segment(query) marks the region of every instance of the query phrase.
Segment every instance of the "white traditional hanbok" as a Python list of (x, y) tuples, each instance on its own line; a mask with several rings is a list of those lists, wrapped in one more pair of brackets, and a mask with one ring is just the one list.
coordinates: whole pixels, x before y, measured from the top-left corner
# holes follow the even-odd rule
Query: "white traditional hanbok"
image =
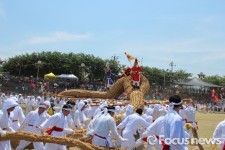
[(165, 115), (164, 123), (165, 139), (172, 140), (176, 139), (175, 138), (179, 140), (178, 142), (169, 144), (165, 142), (166, 145), (169, 145), (170, 149), (171, 150), (187, 150), (187, 144), (186, 146), (185, 141), (186, 135), (184, 131), (182, 119), (180, 115), (174, 110), (170, 110), (166, 116)]
[[(14, 132), (15, 132), (10, 126), (9, 118), (10, 114), (10, 113), (7, 112), (7, 109), (12, 108), (10, 107), (18, 106), (18, 102), (17, 104), (13, 99), (7, 99), (4, 104), (2, 110), (0, 110), (0, 134), (2, 137), (5, 136), (7, 131)], [(10, 140), (6, 140), (8, 141), (0, 141), (0, 150), (11, 150), (11, 147)]]
[(197, 109), (192, 106), (188, 106), (185, 110), (185, 112), (187, 119), (187, 123), (191, 123), (193, 125), (191, 126), (197, 127), (197, 123), (195, 119), (196, 110)]
[[(66, 135), (74, 132), (69, 126), (69, 122), (67, 122), (71, 119), (67, 119), (67, 116), (63, 116), (65, 115), (61, 112), (55, 114), (49, 118), (48, 119), (48, 120), (41, 124), (40, 128), (41, 130), (45, 130), (49, 128), (51, 129), (47, 131), (49, 135), (56, 136), (60, 136), (65, 137)], [(45, 148), (45, 150), (55, 150), (59, 149), (62, 150), (66, 150), (66, 145), (54, 144), (50, 143), (46, 143)]]
[[(21, 125), (20, 129), (25, 131), (30, 132), (41, 135), (41, 132), (39, 128), (42, 123), (47, 120), (47, 117), (45, 112), (44, 112), (40, 114), (38, 113), (38, 109), (34, 111), (29, 112), (25, 119)], [(21, 140), (19, 144), (16, 149), (17, 150), (22, 150), (32, 142)], [(45, 148), (43, 142), (33, 142), (34, 149), (37, 150), (44, 150)], [(39, 105), (39, 107), (43, 107), (46, 108), (46, 106), (44, 105)]]
[[(92, 131), (91, 135), (93, 135), (92, 144), (99, 146), (110, 147), (114, 146), (113, 145), (112, 141), (112, 137), (117, 140), (121, 141), (125, 140), (118, 134), (116, 127), (116, 124), (114, 119), (113, 119), (109, 113), (105, 113), (96, 117), (93, 123), (94, 125), (94, 127)], [(112, 136), (111, 138), (110, 134), (110, 131)]]
[(28, 114), (31, 110), (32, 112), (33, 108), (36, 104), (35, 98), (32, 96), (33, 97), (28, 96), (27, 98), (26, 105), (26, 114)]
[(147, 122), (151, 124), (153, 121), (153, 116), (152, 118), (153, 110), (152, 108), (148, 108), (146, 112), (143, 116), (143, 117)]
[(146, 130), (143, 134), (143, 137), (147, 137), (152, 136), (150, 137), (155, 137), (155, 139), (148, 138), (150, 139), (148, 140), (153, 140), (151, 141), (146, 141), (148, 142), (147, 149), (148, 150), (152, 150), (152, 147), (155, 146), (155, 149), (158, 150), (162, 150), (163, 146), (162, 148), (162, 143), (164, 136), (164, 117), (166, 116), (162, 116), (160, 117), (153, 122)]
[(84, 128), (88, 125), (87, 121), (91, 119), (89, 119), (87, 118), (84, 113), (83, 110), (81, 110), (85, 105), (85, 103), (83, 102), (79, 102), (77, 108), (76, 112), (75, 110), (74, 118), (74, 122), (77, 128)]
[(133, 113), (133, 109), (134, 107), (133, 106), (128, 104), (126, 108), (126, 112), (124, 113), (122, 117), (122, 121), (128, 116), (132, 114)]
[(128, 141), (125, 141), (121, 143), (121, 147), (123, 148), (127, 148), (133, 150), (131, 149), (135, 148), (136, 143), (135, 140), (134, 133), (135, 135), (138, 129), (138, 127), (142, 127), (146, 128), (150, 125), (149, 123), (145, 121), (146, 120), (139, 115), (140, 114), (135, 113), (131, 115), (130, 115), (117, 126), (118, 129), (122, 129), (124, 128), (123, 132), (122, 133), (122, 137), (126, 139), (128, 139)]
[(25, 116), (21, 107), (20, 106), (16, 106), (14, 110), (10, 113), (10, 123), (12, 128), (16, 131), (20, 128), (21, 123), (24, 121), (25, 117)]
[(222, 140), (222, 142), (220, 146), (221, 150), (223, 150), (224, 147), (225, 149), (225, 120), (221, 122), (220, 122), (215, 129), (213, 135), (213, 139), (218, 139)]

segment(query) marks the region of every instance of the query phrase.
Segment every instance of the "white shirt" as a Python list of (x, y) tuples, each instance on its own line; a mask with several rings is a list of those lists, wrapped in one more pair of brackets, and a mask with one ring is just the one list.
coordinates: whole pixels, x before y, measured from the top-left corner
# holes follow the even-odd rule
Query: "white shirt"
[(116, 128), (116, 124), (114, 119), (112, 118), (110, 114), (106, 113), (108, 114), (99, 115), (101, 116), (97, 117), (93, 123), (95, 125), (94, 128), (93, 133), (99, 135), (103, 137), (108, 137), (109, 135), (110, 130), (112, 135), (115, 139), (121, 139), (121, 137), (118, 133)]
[(184, 109), (180, 109), (179, 112), (179, 113), (182, 118), (183, 119), (187, 119), (187, 117)]
[[(225, 120), (219, 123), (214, 131), (213, 136), (213, 138), (219, 138), (223, 140), (224, 142), (225, 136)], [(221, 148), (223, 148), (223, 142), (221, 145)]]
[(7, 111), (3, 109), (4, 110), (0, 110), (0, 134), (4, 131), (14, 131), (10, 126), (9, 120), (9, 116)]
[(24, 98), (22, 96), (18, 98), (18, 103), (21, 104), (27, 103), (24, 101)]
[(139, 114), (135, 113), (131, 115), (128, 116), (128, 118), (127, 116), (125, 120), (120, 123), (120, 124), (116, 127), (120, 129), (125, 128), (124, 131), (132, 132), (131, 133), (131, 134), (135, 134), (139, 126), (144, 126), (142, 127), (146, 128), (151, 124), (147, 122), (146, 122), (144, 118), (142, 118)]
[[(7, 111), (3, 109), (4, 110), (0, 110), (0, 134), (4, 133), (2, 132), (5, 131), (15, 131), (10, 127), (9, 120), (9, 116)], [(8, 140), (6, 141), (1, 141), (0, 144), (0, 149), (3, 150), (11, 150), (11, 148), (10, 141)]]
[(88, 107), (86, 107), (83, 111), (85, 115), (87, 118), (91, 118), (93, 114), (92, 113), (92, 108), (89, 104)]
[[(67, 119), (67, 116), (64, 116), (62, 112), (58, 113), (57, 113), (52, 116), (47, 120), (43, 123), (41, 124), (40, 128), (44, 130), (48, 129), (46, 128), (51, 128), (55, 126), (59, 128), (66, 129), (70, 129), (69, 126), (69, 120), (71, 119)], [(53, 131), (51, 135), (56, 136), (65, 136), (67, 135), (65, 134), (70, 132), (67, 132), (64, 130), (61, 132)], [(73, 132), (72, 128), (70, 131), (71, 133)]]
[(38, 110), (33, 111), (29, 112), (22, 124), (20, 128), (26, 130), (24, 131), (29, 131), (33, 132), (37, 134), (40, 134), (40, 130), (38, 129), (43, 122), (47, 120), (47, 117), (44, 111), (41, 115), (40, 113), (39, 115)]
[(12, 127), (14, 130), (18, 130), (20, 125), (20, 121), (22, 124), (23, 120), (24, 122), (25, 116), (21, 107), (20, 106), (16, 106), (12, 112), (10, 112), (10, 123)]
[(83, 111), (79, 110), (76, 110), (74, 116), (74, 121), (75, 125), (79, 128), (84, 128), (85, 126), (85, 124), (84, 124), (87, 119)]
[(193, 107), (193, 106), (189, 106), (185, 109), (185, 113), (187, 117), (187, 121), (190, 122), (195, 122), (195, 120), (196, 108)]
[(35, 105), (36, 103), (35, 99), (31, 98), (27, 99), (26, 107), (27, 105), (27, 107), (31, 107)]
[(151, 124), (146, 130), (146, 134), (147, 136), (152, 135), (156, 135), (162, 137), (164, 137), (164, 117), (166, 116), (162, 116), (160, 117)]
[(174, 110), (172, 110), (165, 116), (164, 123), (165, 139), (169, 139), (171, 140), (175, 139), (175, 138), (180, 140), (180, 143), (178, 144), (170, 144), (170, 149), (173, 150), (185, 150), (187, 148), (185, 144), (180, 144), (182, 140), (185, 141), (185, 133), (183, 127), (182, 119), (180, 115)]

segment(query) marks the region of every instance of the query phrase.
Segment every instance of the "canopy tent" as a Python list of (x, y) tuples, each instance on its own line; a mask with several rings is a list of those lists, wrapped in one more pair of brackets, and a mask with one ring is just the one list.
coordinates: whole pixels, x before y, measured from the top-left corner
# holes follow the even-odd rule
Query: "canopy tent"
[(78, 77), (72, 74), (60, 74), (62, 75), (57, 75), (56, 78), (63, 79), (77, 80), (78, 80)]
[(57, 78), (56, 77), (52, 72), (48, 74), (46, 74), (45, 73), (44, 78), (53, 79)]
[(175, 82), (176, 84), (188, 86), (197, 86), (212, 87), (223, 87), (221, 86), (209, 83), (203, 81), (198, 78), (194, 77), (196, 78), (194, 78), (191, 80), (187, 82)]

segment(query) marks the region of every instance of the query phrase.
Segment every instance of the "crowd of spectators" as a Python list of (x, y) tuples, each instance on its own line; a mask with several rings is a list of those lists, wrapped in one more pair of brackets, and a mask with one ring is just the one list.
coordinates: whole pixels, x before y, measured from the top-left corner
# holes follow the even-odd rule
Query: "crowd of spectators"
[[(16, 93), (29, 94), (31, 94), (36, 95), (34, 94), (42, 95), (45, 93), (52, 93), (56, 94), (60, 92), (65, 90), (78, 88), (88, 90), (92, 90), (105, 91), (107, 90), (104, 85), (105, 84), (94, 83), (96, 84), (90, 83), (84, 83), (80, 84), (77, 82), (66, 80), (59, 80), (41, 79), (37, 80), (37, 79), (31, 76), (32, 77), (27, 77), (9, 76), (11, 77), (6, 79), (8, 80), (1, 81), (0, 86), (0, 90), (3, 89), (13, 91)], [(180, 95), (183, 99), (191, 99), (197, 104), (205, 105), (206, 106), (210, 106), (225, 107), (224, 96), (225, 98), (225, 89), (223, 88), (219, 88), (215, 89), (217, 94), (218, 99), (219, 97), (219, 102), (215, 104), (212, 99), (212, 88), (201, 88), (185, 87), (173, 85), (173, 86), (163, 88), (160, 86), (151, 86), (149, 93), (146, 97), (147, 100), (155, 99), (158, 100), (163, 100), (168, 99), (169, 96), (174, 94), (176, 93)]]

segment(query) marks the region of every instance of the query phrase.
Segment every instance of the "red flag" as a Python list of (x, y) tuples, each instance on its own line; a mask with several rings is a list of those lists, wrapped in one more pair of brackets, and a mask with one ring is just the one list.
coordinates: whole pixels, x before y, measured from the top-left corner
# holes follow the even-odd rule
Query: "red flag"
[(216, 103), (219, 101), (219, 100), (217, 96), (216, 97), (216, 92), (213, 88), (212, 93), (212, 98), (215, 104)]

